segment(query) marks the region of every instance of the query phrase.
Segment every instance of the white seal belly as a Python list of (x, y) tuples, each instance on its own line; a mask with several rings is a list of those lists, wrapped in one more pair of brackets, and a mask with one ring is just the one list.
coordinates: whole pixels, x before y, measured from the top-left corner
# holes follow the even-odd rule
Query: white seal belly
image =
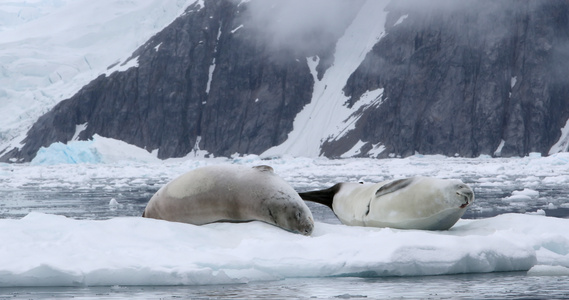
[(311, 234), (314, 224), (312, 214), (304, 202), (289, 184), (275, 174), (272, 168), (268, 166), (249, 167), (233, 165), (219, 165), (199, 168), (184, 174), (173, 180), (161, 188), (150, 200), (142, 216), (152, 218), (198, 225), (216, 222), (237, 222), (260, 221), (275, 225), (287, 230), (307, 235)]
[(403, 179), (388, 181), (372, 184), (340, 183), (329, 189), (311, 192), (299, 193), (304, 200), (318, 202), (329, 206), (343, 224), (357, 226), (387, 227), (405, 229), (446, 230), (453, 226), (465, 212), (467, 207), (474, 199), (474, 194), (471, 188), (459, 180), (452, 180), (423, 177), (414, 177)]

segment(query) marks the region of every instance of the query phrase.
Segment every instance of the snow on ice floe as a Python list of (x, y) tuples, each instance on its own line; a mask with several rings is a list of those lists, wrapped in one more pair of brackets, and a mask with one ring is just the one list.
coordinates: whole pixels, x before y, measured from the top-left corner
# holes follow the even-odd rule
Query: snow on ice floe
[(165, 285), (180, 285), (236, 283), (297, 277), (348, 276), (405, 276), (507, 271), (530, 271), (530, 275), (566, 274), (569, 266), (569, 220), (518, 214), (507, 214), (492, 218), (479, 220), (462, 220), (449, 231), (436, 232), (355, 227), (317, 222), (312, 236), (296, 235), (262, 222), (240, 223), (218, 223), (200, 226), (134, 217), (105, 220), (77, 220), (41, 213), (32, 213), (19, 220), (0, 220), (0, 286)]

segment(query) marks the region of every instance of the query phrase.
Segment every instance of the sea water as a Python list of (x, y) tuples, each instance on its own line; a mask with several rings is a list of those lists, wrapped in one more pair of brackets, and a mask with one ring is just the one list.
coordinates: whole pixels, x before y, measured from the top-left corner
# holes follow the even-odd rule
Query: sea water
[[(400, 299), (430, 298), (435, 299), (497, 299), (569, 298), (569, 276), (552, 274), (537, 276), (523, 272), (468, 274), (433, 276), (379, 277), (363, 274), (335, 277), (288, 278), (235, 284), (215, 284), (180, 286), (127, 286), (27, 287), (0, 287), (0, 299), (41, 299), (62, 298), (85, 299), (244, 299), (256, 298), (367, 299), (391, 298)], [(0, 174), (0, 219), (20, 219), (33, 211), (87, 220), (104, 220), (119, 217), (140, 216), (148, 200), (158, 188), (186, 169), (192, 169), (204, 162), (191, 162), (176, 166), (132, 165), (74, 165), (33, 167), (28, 165), (3, 165)], [(556, 163), (545, 167), (541, 163), (530, 173), (526, 167), (532, 162), (520, 159), (514, 163), (515, 171), (496, 162), (481, 160), (445, 160), (441, 168), (441, 158), (425, 158), (402, 163), (407, 168), (392, 177), (418, 174), (460, 178), (475, 189), (476, 199), (463, 218), (480, 219), (507, 213), (540, 214), (562, 218), (569, 218), (569, 192), (566, 188), (569, 172)], [(338, 181), (378, 181), (390, 178), (373, 171), (375, 167), (361, 168), (367, 161), (322, 161), (299, 170), (299, 161), (290, 162), (274, 161), (255, 161), (246, 163), (285, 164), (274, 168), (298, 190), (325, 188)], [(341, 224), (326, 206), (308, 203), (317, 221), (333, 224)], [(386, 162), (393, 171), (403, 162)], [(221, 163), (242, 163), (232, 161)], [(474, 168), (469, 171), (465, 166)]]
[(266, 282), (255, 282), (246, 284), (186, 286), (116, 286), (94, 287), (52, 287), (0, 288), (0, 299), (145, 299), (565, 299), (569, 298), (568, 278), (551, 276), (544, 277), (528, 276), (522, 272), (509, 273), (469, 274), (447, 276), (368, 278), (300, 278)]

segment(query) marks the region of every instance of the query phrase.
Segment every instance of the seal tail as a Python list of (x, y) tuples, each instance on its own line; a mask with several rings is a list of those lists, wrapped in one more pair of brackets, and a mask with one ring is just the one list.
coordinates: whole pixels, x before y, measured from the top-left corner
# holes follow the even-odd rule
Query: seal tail
[(314, 191), (304, 192), (298, 193), (303, 200), (308, 201), (319, 203), (327, 206), (332, 209), (333, 198), (335, 194), (339, 191), (340, 187), (340, 183), (339, 183), (327, 189)]

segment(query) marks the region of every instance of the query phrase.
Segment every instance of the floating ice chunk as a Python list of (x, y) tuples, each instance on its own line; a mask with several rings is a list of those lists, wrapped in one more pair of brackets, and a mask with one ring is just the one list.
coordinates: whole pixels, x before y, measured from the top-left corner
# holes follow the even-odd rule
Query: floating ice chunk
[(513, 191), (511, 196), (507, 197), (502, 200), (507, 201), (521, 201), (521, 202), (525, 201), (529, 201), (533, 199), (535, 199), (539, 197), (539, 192), (531, 189), (525, 188), (524, 190), (520, 191)]
[(565, 183), (569, 181), (569, 177), (568, 179), (567, 176), (561, 175), (559, 176), (549, 176), (542, 179), (542, 184), (546, 184), (553, 185), (557, 184), (560, 185)]
[(529, 158), (540, 158), (542, 157), (541, 153), (537, 152), (532, 152), (528, 154)]
[(540, 162), (544, 164), (555, 165), (564, 165), (569, 164), (569, 152), (564, 152), (560, 153), (556, 153), (548, 156), (541, 159)]
[(119, 205), (118, 201), (114, 198), (112, 198), (109, 202), (109, 206), (117, 206)]
[(94, 147), (92, 147), (94, 141), (77, 141), (66, 144), (60, 142), (54, 143), (48, 147), (44, 147), (40, 148), (35, 157), (31, 162), (31, 165), (44, 165), (65, 164), (88, 163), (100, 163), (101, 159), (100, 155)]
[(569, 269), (568, 267), (560, 266), (538, 265), (537, 265), (533, 267), (527, 272), (528, 275), (533, 276), (569, 276)]
[(524, 190), (520, 191), (516, 191), (512, 192), (512, 195), (524, 195), (528, 196), (532, 198), (536, 198), (539, 197), (539, 192), (535, 190), (525, 188)]
[(546, 212), (542, 209), (539, 209), (535, 212), (528, 212), (525, 214), (532, 215), (546, 216)]
[(239, 154), (234, 154), (233, 156), (232, 154), (233, 162), (233, 163), (240, 164), (248, 164), (256, 162), (258, 162), (262, 159), (257, 155), (253, 154), (242, 156), (237, 155)]
[(507, 197), (503, 198), (504, 201), (513, 201), (511, 202), (518, 201), (522, 202), (526, 201), (530, 201), (532, 198), (526, 195), (514, 195)]
[(95, 135), (91, 141), (72, 141), (65, 144), (58, 142), (46, 147), (41, 147), (36, 156), (31, 162), (32, 165), (76, 164), (83, 163), (88, 163), (93, 164), (114, 162), (124, 160), (147, 162), (156, 161), (157, 159), (154, 155), (145, 150), (121, 141)]

